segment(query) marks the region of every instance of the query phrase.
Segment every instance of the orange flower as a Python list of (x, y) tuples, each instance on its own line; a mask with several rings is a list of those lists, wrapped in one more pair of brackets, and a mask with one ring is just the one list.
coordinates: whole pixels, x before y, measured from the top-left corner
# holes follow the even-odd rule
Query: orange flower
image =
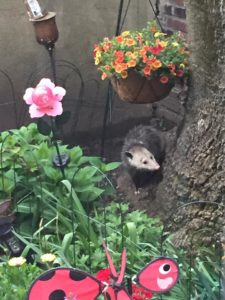
[(116, 59), (115, 58), (115, 63), (118, 64), (122, 63), (124, 61), (124, 57), (121, 56), (119, 57)]
[(112, 42), (105, 42), (107, 43), (103, 44), (103, 50), (106, 52), (111, 48), (112, 44)]
[(185, 48), (183, 47), (184, 48), (180, 48), (178, 51), (182, 54), (186, 53), (185, 52)]
[(165, 48), (158, 44), (156, 44), (158, 45), (154, 47), (150, 47), (150, 50), (153, 55), (157, 55), (161, 53)]
[(131, 38), (129, 39), (127, 39), (125, 43), (127, 46), (132, 46), (136, 44), (135, 40)]
[(115, 51), (114, 54), (115, 56), (120, 57), (124, 57), (124, 55), (123, 51)]
[(147, 53), (145, 52), (150, 51), (150, 47), (148, 46), (144, 46), (140, 51), (141, 56), (147, 55), (145, 54)]
[(122, 35), (120, 35), (116, 37), (116, 39), (118, 43), (122, 43), (124, 39)]
[(174, 71), (176, 67), (175, 64), (171, 63), (169, 65), (168, 63), (168, 68), (172, 71)]
[(154, 63), (152, 63), (152, 65), (155, 69), (159, 69), (162, 65), (161, 61), (156, 59)]
[(136, 60), (132, 60), (134, 59), (131, 60), (127, 63), (128, 67), (135, 67), (136, 65)]
[(101, 78), (103, 80), (105, 80), (107, 78), (107, 74), (104, 72), (103, 71)]
[(169, 80), (167, 76), (162, 76), (161, 78), (160, 76), (160, 81), (161, 83), (166, 84), (168, 81)]
[(122, 66), (120, 65), (122, 64), (118, 64), (115, 66), (115, 70), (117, 73), (121, 73), (123, 70)]
[(147, 76), (149, 76), (151, 73), (151, 67), (150, 66), (146, 66), (143, 71), (145, 72), (143, 73)]
[(151, 26), (150, 28), (150, 32), (155, 33), (157, 30), (155, 26)]
[(136, 37), (139, 42), (142, 42), (143, 40), (143, 38), (141, 34), (138, 34)]
[(94, 48), (94, 52), (99, 51), (103, 50), (101, 49), (103, 48), (98, 45), (95, 45)]
[(125, 70), (124, 69), (121, 73), (121, 77), (124, 79), (126, 79), (128, 76), (128, 72)]
[(147, 59), (149, 58), (146, 56), (146, 60), (145, 61), (143, 60), (146, 64), (150, 66), (154, 64), (157, 60), (156, 58)]
[(143, 57), (142, 58), (144, 63), (147, 63), (148, 59), (149, 60), (147, 56), (148, 55), (143, 55)]
[(128, 66), (126, 63), (122, 63), (121, 66), (122, 70), (127, 70)]
[(110, 69), (111, 71), (111, 66), (109, 65), (105, 65), (105, 70), (109, 71)]

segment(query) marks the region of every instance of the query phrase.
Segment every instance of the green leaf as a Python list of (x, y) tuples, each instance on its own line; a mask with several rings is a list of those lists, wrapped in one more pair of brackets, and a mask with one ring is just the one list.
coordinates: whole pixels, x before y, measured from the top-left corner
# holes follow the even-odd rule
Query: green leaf
[(81, 148), (78, 146), (75, 147), (69, 150), (69, 154), (71, 161), (71, 162), (75, 163), (79, 161), (78, 160), (82, 157), (83, 153)]
[(80, 198), (83, 203), (83, 201), (86, 202), (91, 202), (95, 200), (102, 194), (103, 194), (104, 190), (97, 187), (92, 186), (92, 188), (90, 188), (83, 190), (81, 194), (80, 193)]
[(51, 161), (52, 159), (52, 148), (51, 150), (46, 142), (43, 142), (38, 148), (38, 149), (34, 151), (35, 156), (39, 163), (40, 160), (47, 160)]
[(67, 189), (69, 193), (69, 196), (72, 196), (74, 208), (74, 211), (79, 221), (79, 223), (85, 235), (89, 235), (90, 240), (96, 245), (98, 244), (98, 240), (96, 235), (91, 225), (88, 221), (88, 217), (75, 191), (72, 187), (70, 182), (67, 180), (63, 180), (62, 183)]
[(59, 169), (49, 166), (43, 166), (43, 169), (48, 178), (52, 179), (54, 182), (58, 182), (61, 178), (61, 174), (59, 170)]
[(42, 253), (40, 249), (34, 244), (29, 242), (25, 239), (19, 234), (14, 231), (13, 230), (13, 234), (26, 245), (36, 253), (39, 255), (43, 254)]
[(62, 242), (62, 250), (65, 255), (67, 254), (69, 247), (73, 239), (74, 235), (74, 233), (72, 232), (70, 232), (66, 234), (65, 235)]
[(76, 183), (83, 185), (81, 184), (86, 184), (87, 182), (88, 181), (96, 174), (97, 170), (97, 169), (91, 166), (87, 166), (83, 168), (82, 168), (76, 173), (75, 178), (74, 177)]
[(105, 164), (103, 170), (104, 171), (106, 172), (114, 170), (120, 166), (122, 164), (119, 162), (113, 162), (111, 163)]

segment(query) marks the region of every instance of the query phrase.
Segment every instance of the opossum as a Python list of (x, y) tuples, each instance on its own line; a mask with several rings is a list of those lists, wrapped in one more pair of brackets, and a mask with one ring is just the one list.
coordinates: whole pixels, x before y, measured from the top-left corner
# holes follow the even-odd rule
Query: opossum
[(150, 126), (144, 125), (140, 125), (130, 130), (125, 138), (121, 153), (122, 162), (125, 168), (130, 175), (134, 184), (136, 188), (136, 193), (142, 187), (151, 181), (155, 175), (159, 175), (158, 178), (162, 178), (161, 165), (165, 156), (166, 141), (161, 132)]

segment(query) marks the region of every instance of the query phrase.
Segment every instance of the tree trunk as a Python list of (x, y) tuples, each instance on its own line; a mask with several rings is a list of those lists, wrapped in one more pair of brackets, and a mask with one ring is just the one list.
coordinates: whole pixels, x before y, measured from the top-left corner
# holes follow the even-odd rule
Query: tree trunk
[(180, 201), (184, 202), (199, 201), (203, 200), (221, 202), (225, 202), (225, 4), (223, 0), (186, 0), (189, 46), (191, 58), (191, 76), (190, 91), (186, 106), (186, 113), (184, 122), (179, 134), (177, 142), (174, 148), (168, 155), (164, 168), (164, 178), (157, 190), (157, 200), (164, 204), (165, 211), (168, 211), (175, 204), (180, 204)]

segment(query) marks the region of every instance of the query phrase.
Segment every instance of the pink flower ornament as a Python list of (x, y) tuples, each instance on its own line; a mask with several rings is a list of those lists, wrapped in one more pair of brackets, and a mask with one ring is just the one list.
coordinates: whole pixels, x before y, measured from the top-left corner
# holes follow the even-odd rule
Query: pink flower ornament
[(62, 100), (66, 93), (66, 90), (63, 88), (55, 85), (51, 80), (47, 78), (43, 78), (35, 88), (27, 88), (23, 97), (23, 98), (28, 105), (30, 105), (29, 109), (30, 117), (33, 118), (39, 118), (44, 116), (45, 114), (49, 116), (53, 116), (61, 115), (63, 111), (61, 100)]

